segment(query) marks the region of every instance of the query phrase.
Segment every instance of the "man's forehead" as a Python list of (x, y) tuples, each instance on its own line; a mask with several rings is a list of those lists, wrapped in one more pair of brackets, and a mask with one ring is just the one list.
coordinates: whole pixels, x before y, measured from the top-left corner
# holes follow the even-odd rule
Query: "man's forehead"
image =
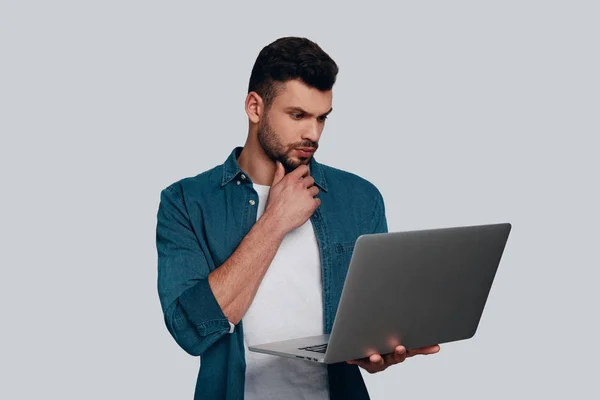
[(315, 88), (309, 86), (297, 80), (291, 80), (285, 82), (280, 88), (280, 90), (275, 100), (280, 108), (288, 108), (299, 107), (306, 111), (313, 113), (325, 113), (329, 111), (331, 107), (332, 91), (321, 91)]

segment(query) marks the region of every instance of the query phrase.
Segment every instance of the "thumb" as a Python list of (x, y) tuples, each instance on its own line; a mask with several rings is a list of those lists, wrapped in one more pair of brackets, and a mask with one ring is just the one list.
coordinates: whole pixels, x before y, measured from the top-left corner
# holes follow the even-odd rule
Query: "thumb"
[(278, 182), (282, 180), (285, 175), (285, 170), (282, 163), (280, 161), (276, 160), (276, 168), (272, 184), (272, 186), (275, 186)]

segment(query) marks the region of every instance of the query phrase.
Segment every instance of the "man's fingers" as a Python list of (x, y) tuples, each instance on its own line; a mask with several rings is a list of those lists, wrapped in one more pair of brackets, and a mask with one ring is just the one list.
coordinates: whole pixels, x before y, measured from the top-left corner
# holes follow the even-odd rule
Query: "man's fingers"
[(379, 367), (384, 365), (385, 364), (385, 360), (384, 359), (381, 355), (377, 354), (374, 354), (369, 357), (369, 361), (375, 366)]
[(405, 349), (403, 346), (399, 346), (395, 348), (394, 352), (387, 354), (384, 355), (385, 365), (387, 366), (397, 364), (401, 362), (403, 362), (406, 357), (406, 354)]
[(438, 345), (432, 345), (434, 346), (429, 346), (420, 348), (412, 349), (408, 351), (408, 357), (411, 357), (415, 355), (425, 355), (434, 354), (440, 351), (440, 346)]
[(371, 373), (376, 372), (386, 365), (384, 358), (378, 354), (374, 354), (369, 357), (364, 358), (360, 359), (347, 361), (348, 364), (355, 364)]
[(382, 357), (384, 357), (384, 364), (387, 366), (396, 364), (402, 361), (401, 357), (402, 356), (398, 354), (394, 352), (395, 353), (386, 354)]
[(408, 354), (406, 348), (403, 346), (397, 346), (395, 350), (394, 355), (397, 362), (403, 362), (406, 358)]
[(367, 358), (365, 362), (364, 359), (355, 360), (351, 360), (347, 361), (348, 364), (357, 365), (362, 368), (364, 369), (368, 369), (371, 364), (371, 363)]
[(275, 172), (272, 183), (272, 186), (275, 186), (285, 175), (285, 169), (282, 163), (277, 160), (276, 161), (276, 167)]
[(438, 345), (432, 345), (434, 346), (430, 346), (424, 347), (420, 349), (422, 353), (420, 354), (433, 354), (439, 352), (440, 348), (440, 346)]
[(377, 354), (373, 354), (368, 357), (360, 359), (347, 361), (348, 364), (353, 364), (357, 365), (371, 373), (382, 371), (389, 366), (403, 362), (408, 357), (418, 354), (431, 354), (440, 350), (438, 345), (421, 348), (409, 351), (402, 345), (396, 347), (393, 353), (383, 355)]
[(301, 164), (288, 174), (294, 176), (294, 180), (299, 179), (305, 176), (309, 173), (309, 169), (307, 165), (305, 164)]
[(366, 365), (368, 365), (372, 362), (369, 360), (369, 356), (364, 358), (352, 360), (347, 361), (348, 364), (355, 364), (360, 366), (363, 367)]
[(382, 371), (387, 367), (383, 356), (377, 354), (373, 354), (364, 361), (360, 362), (359, 365), (361, 367), (371, 374)]

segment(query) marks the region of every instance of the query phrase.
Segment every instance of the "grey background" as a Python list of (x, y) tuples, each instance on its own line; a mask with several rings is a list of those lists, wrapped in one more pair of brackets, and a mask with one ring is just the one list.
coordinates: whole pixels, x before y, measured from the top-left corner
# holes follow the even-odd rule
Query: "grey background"
[(330, 116), (316, 155), (318, 161), (357, 173), (377, 184), (385, 198), (390, 231), (502, 222), (512, 222), (513, 228), (476, 337), (469, 341), (444, 345), (439, 355), (416, 358), (365, 379), (373, 399), (402, 398), (418, 399), (591, 398), (597, 398), (598, 314), (598, 144), (600, 99), (599, 6), (593, 1), (454, 1), (341, 3), (258, 1), (207, 5), (197, 1), (4, 1), (0, 1), (1, 265), (0, 291), (2, 311), (0, 398), (7, 399), (55, 398), (70, 399), (192, 399), (199, 361), (177, 347), (164, 326), (156, 289), (155, 223), (160, 190), (175, 180), (196, 174), (223, 162), (233, 146), (243, 145), (247, 131), (244, 101), (251, 68), (261, 48), (282, 35), (307, 36), (321, 45), (341, 66)]

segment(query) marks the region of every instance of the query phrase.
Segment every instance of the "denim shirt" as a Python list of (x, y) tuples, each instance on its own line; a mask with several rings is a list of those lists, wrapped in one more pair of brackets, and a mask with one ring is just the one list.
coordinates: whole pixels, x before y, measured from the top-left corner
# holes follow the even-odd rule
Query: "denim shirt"
[[(259, 198), (247, 173), (241, 170), (237, 160), (243, 147), (235, 147), (224, 163), (192, 177), (184, 178), (161, 190), (157, 216), (156, 241), (158, 257), (158, 272), (157, 287), (166, 327), (178, 345), (190, 355), (200, 356), (200, 367), (195, 388), (195, 399), (243, 399), (246, 367), (243, 337), (243, 318), (232, 330), (208, 283), (208, 274), (224, 263), (232, 254), (256, 221)], [(324, 334), (330, 334), (355, 242), (361, 234), (388, 232), (383, 197), (373, 184), (355, 174), (318, 163), (314, 156), (310, 159), (310, 173), (319, 189), (318, 197), (322, 202), (310, 218), (319, 246), (322, 270)], [(358, 366), (345, 363), (327, 365), (330, 399), (369, 399), (368, 394)]]

